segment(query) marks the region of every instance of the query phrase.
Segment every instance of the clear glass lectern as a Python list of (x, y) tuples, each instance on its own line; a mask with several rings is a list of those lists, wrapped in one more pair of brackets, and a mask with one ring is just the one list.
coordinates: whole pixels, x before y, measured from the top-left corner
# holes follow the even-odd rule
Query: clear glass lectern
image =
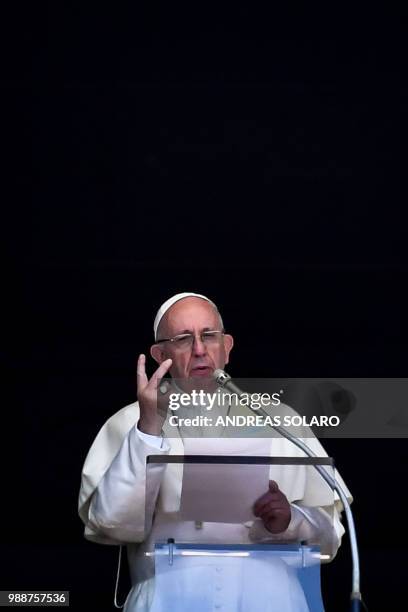
[[(154, 612), (207, 612), (217, 610), (232, 612), (324, 612), (320, 580), (320, 562), (330, 558), (327, 533), (333, 528), (334, 493), (317, 472), (315, 465), (321, 465), (333, 477), (335, 472), (330, 458), (204, 455), (155, 455), (148, 457), (146, 476), (146, 540), (140, 551), (144, 577), (154, 581), (154, 595), (150, 610)], [(274, 480), (292, 505), (292, 520), (287, 531), (274, 535), (265, 528), (261, 520), (253, 515), (253, 503), (268, 491), (270, 480)], [(312, 520), (317, 510), (325, 528), (320, 542), (319, 529), (299, 528), (300, 523)], [(302, 533), (313, 534), (309, 540), (300, 540)]]

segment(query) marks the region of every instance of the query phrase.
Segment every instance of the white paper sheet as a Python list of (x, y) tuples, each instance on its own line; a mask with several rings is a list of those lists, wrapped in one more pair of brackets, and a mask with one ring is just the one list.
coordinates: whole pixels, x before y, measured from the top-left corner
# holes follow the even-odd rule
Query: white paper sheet
[[(268, 491), (270, 465), (230, 464), (192, 464), (186, 463), (183, 467), (183, 478), (180, 511), (183, 519), (196, 521), (230, 523), (243, 523), (254, 520), (253, 505), (258, 498)], [(214, 445), (209, 444), (209, 439), (196, 439), (185, 442), (185, 454), (233, 456), (237, 459), (252, 456), (270, 456), (271, 439), (243, 439), (214, 439)], [(222, 446), (222, 453), (218, 450)]]

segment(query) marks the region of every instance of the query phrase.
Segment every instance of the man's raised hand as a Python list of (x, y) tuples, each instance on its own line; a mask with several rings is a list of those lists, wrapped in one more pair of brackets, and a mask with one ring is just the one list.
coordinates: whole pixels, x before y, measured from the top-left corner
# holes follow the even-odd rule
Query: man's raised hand
[(149, 381), (145, 370), (146, 359), (145, 355), (141, 354), (138, 359), (137, 366), (137, 396), (140, 408), (140, 418), (138, 424), (138, 429), (143, 432), (152, 435), (160, 435), (162, 427), (167, 415), (167, 402), (164, 404), (158, 402), (158, 391), (162, 378), (168, 371), (172, 364), (172, 359), (167, 359), (162, 362)]

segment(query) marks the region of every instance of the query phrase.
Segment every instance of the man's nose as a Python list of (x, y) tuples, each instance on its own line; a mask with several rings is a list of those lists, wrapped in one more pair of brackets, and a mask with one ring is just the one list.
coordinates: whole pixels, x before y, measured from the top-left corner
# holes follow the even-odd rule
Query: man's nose
[(206, 346), (201, 337), (201, 335), (196, 335), (194, 336), (193, 345), (193, 351), (196, 356), (202, 355), (206, 353)]

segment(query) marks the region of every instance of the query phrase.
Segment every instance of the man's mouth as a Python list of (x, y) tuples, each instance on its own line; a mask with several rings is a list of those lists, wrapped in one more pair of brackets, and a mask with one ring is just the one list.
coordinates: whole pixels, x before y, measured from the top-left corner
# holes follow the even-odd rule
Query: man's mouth
[(191, 369), (190, 372), (190, 376), (195, 377), (208, 377), (212, 375), (213, 370), (211, 367), (202, 365), (203, 366), (197, 366)]

